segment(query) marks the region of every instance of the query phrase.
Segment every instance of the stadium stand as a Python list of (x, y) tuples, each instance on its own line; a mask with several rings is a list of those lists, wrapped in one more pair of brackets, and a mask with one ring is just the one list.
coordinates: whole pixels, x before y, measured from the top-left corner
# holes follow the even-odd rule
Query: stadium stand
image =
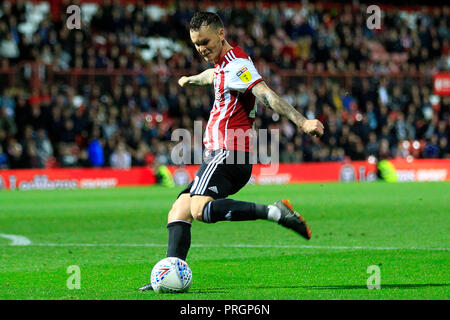
[(449, 158), (449, 113), (450, 97), (433, 94), (432, 78), (436, 72), (449, 72), (450, 7), (393, 8), (384, 12), (381, 29), (368, 30), (365, 19), (366, 5), (310, 4), (295, 6), (284, 3), (267, 4), (259, 1), (248, 1), (245, 6), (220, 4), (215, 7), (194, 2), (174, 1), (166, 5), (148, 5), (143, 1), (123, 2), (106, 0), (80, 3), (83, 24), (80, 30), (66, 28), (67, 6), (77, 1), (27, 2), (19, 0), (1, 2), (0, 11), (0, 168), (89, 167), (127, 167), (149, 165), (156, 159), (162, 164), (171, 164), (171, 133), (178, 128), (193, 128), (196, 120), (206, 121), (214, 98), (212, 90), (205, 88), (180, 88), (176, 82), (179, 76), (198, 72), (206, 68), (190, 42), (188, 28), (190, 18), (196, 10), (217, 10), (227, 26), (227, 37), (233, 46), (239, 45), (250, 54), (260, 72), (272, 88), (310, 119), (318, 117), (325, 125), (325, 134), (319, 145), (298, 131), (291, 123), (264, 107), (259, 107), (255, 126), (262, 128), (281, 129), (280, 161), (285, 162), (364, 160), (371, 156), (380, 159), (412, 156), (416, 158)]

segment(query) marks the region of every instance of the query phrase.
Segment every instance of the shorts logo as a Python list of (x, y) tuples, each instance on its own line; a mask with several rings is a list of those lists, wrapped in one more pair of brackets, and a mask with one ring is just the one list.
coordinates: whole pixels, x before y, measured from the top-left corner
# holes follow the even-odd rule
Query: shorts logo
[(250, 73), (247, 67), (243, 67), (238, 73), (237, 71), (237, 75), (242, 81), (246, 83), (250, 81), (251, 81), (252, 78)]
[(216, 91), (215, 94), (215, 100), (217, 101), (221, 101), (222, 99), (222, 94), (218, 91)]
[(218, 194), (218, 191), (217, 186), (211, 186), (213, 187), (209, 187), (208, 189)]

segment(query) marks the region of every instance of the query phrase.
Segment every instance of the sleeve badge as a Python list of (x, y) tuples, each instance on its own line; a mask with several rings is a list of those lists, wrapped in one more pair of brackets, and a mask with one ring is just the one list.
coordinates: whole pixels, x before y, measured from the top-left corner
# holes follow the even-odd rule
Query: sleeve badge
[(250, 73), (247, 67), (243, 67), (243, 68), (238, 71), (240, 72), (237, 72), (237, 76), (244, 82), (246, 83), (250, 82), (252, 78)]

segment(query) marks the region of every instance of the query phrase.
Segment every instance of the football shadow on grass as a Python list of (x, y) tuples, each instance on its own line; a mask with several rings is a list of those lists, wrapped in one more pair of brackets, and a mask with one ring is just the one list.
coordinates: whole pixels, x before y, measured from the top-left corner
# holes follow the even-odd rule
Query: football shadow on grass
[[(298, 289), (321, 290), (343, 290), (364, 289), (368, 289), (367, 285), (326, 285), (322, 286), (265, 286), (251, 287), (257, 289), (287, 289), (294, 288)], [(414, 289), (432, 287), (449, 287), (450, 284), (435, 284), (430, 284), (381, 284), (380, 287), (382, 289)]]
[[(320, 290), (359, 290), (363, 289), (366, 290), (368, 289), (367, 285), (324, 285), (322, 286), (250, 286), (245, 288), (250, 289), (297, 289)], [(450, 284), (438, 284), (432, 283), (430, 284), (381, 284), (380, 287), (382, 289), (417, 289), (431, 287), (449, 287)], [(209, 288), (202, 290), (203, 289), (191, 290), (188, 293), (199, 294), (224, 293), (228, 293), (231, 291), (226, 288)]]
[(196, 290), (189, 290), (188, 294), (189, 293), (196, 294), (203, 294), (220, 293), (218, 294), (224, 293), (228, 293), (230, 292), (225, 290), (227, 289), (221, 288), (214, 288), (216, 289), (210, 288), (212, 289)]
[[(380, 287), (382, 289), (417, 289), (431, 287), (446, 287), (450, 286), (450, 284), (385, 284), (381, 284)], [(311, 286), (310, 289), (321, 290), (342, 290), (363, 289), (367, 289), (367, 285), (338, 285), (334, 286)]]

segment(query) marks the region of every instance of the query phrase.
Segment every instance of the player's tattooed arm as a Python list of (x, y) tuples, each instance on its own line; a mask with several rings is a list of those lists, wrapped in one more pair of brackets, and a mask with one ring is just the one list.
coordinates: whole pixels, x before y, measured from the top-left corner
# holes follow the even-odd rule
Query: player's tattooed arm
[(204, 71), (197, 75), (189, 76), (183, 76), (178, 80), (178, 84), (182, 87), (189, 86), (204, 86), (211, 85), (213, 82), (214, 72), (215, 68), (211, 68)]
[(252, 88), (252, 92), (255, 97), (266, 106), (269, 107), (279, 114), (285, 116), (289, 119), (305, 132), (311, 135), (322, 136), (324, 128), (322, 123), (318, 120), (309, 120), (306, 118), (291, 105), (285, 100), (279, 96), (272, 90), (268, 87), (263, 80)]

